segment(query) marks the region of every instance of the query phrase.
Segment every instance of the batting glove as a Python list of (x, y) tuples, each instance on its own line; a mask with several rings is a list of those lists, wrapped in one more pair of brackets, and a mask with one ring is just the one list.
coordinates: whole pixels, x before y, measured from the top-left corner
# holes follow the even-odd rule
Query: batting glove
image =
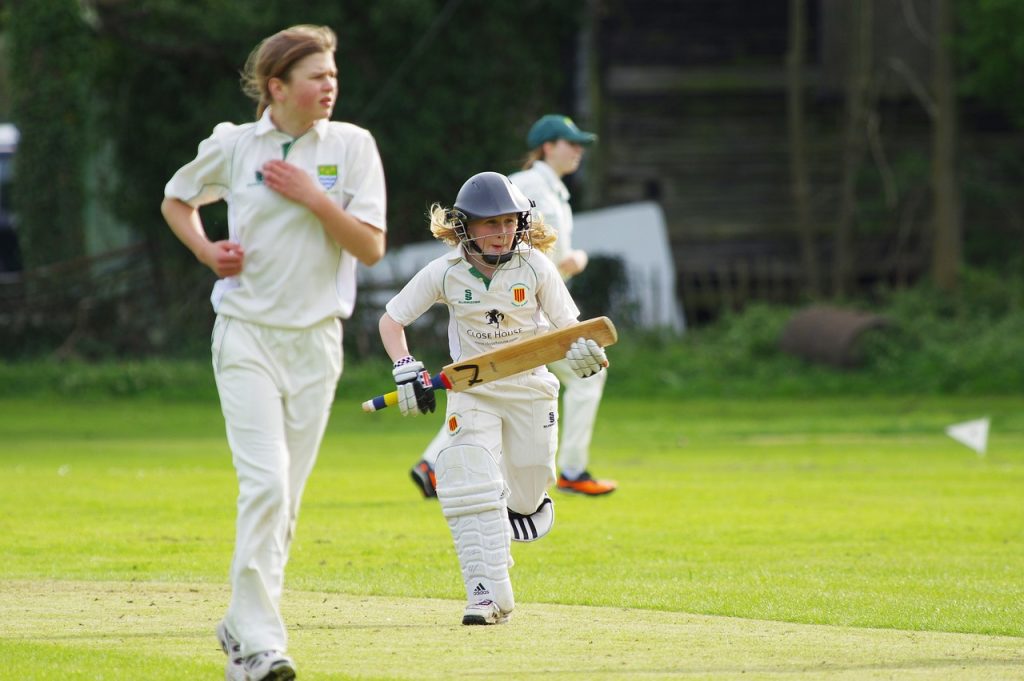
[(581, 378), (586, 378), (596, 374), (609, 365), (604, 349), (596, 341), (589, 339), (580, 338), (571, 343), (570, 347), (566, 354), (566, 358), (575, 374)]
[(394, 363), (393, 374), (399, 396), (398, 405), (403, 416), (417, 416), (422, 413), (435, 412), (436, 402), (430, 375), (425, 369), (423, 364), (410, 355), (402, 358)]

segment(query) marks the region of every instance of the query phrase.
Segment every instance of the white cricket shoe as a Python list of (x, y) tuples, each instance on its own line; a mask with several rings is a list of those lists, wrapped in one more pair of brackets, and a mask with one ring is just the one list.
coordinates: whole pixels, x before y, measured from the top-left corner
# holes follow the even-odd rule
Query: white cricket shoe
[(262, 652), (246, 657), (243, 662), (247, 681), (293, 681), (296, 677), (295, 666), (291, 658), (276, 650)]
[(249, 681), (243, 665), (243, 661), (240, 644), (230, 633), (227, 629), (224, 621), (221, 619), (216, 628), (216, 634), (222, 650), (227, 656), (227, 660), (225, 666), (225, 681)]
[(471, 603), (465, 608), (462, 623), (464, 625), (486, 625), (503, 624), (507, 622), (511, 616), (511, 612), (503, 612), (495, 602), (490, 600), (483, 600), (473, 603)]

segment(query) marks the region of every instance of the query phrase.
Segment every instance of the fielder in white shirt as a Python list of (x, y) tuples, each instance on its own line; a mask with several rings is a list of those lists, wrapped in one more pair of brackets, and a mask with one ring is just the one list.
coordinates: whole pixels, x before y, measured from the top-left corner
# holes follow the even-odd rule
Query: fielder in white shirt
[[(579, 312), (553, 262), (539, 252), (549, 248), (555, 237), (540, 220), (531, 220), (531, 202), (502, 174), (487, 172), (472, 176), (461, 188), (451, 211), (435, 204), (431, 211), (431, 233), (455, 249), (424, 266), (388, 304), (379, 324), (382, 341), (392, 361), (402, 415), (415, 415), (435, 410), (429, 375), (409, 351), (404, 329), (438, 302), (450, 310), (449, 343), (452, 361), (576, 322)], [(515, 606), (509, 574), (512, 540), (533, 541), (547, 534), (554, 521), (553, 503), (545, 491), (554, 483), (558, 424), (558, 380), (544, 366), (448, 396), (442, 447), (435, 463), (436, 493), (452, 533), (468, 597), (462, 624), (496, 624), (505, 622)], [(569, 350), (577, 375), (590, 381), (608, 364), (603, 349), (595, 341), (581, 338)]]
[[(565, 280), (583, 271), (589, 262), (586, 252), (572, 247), (573, 214), (569, 201), (570, 193), (561, 178), (578, 170), (585, 148), (596, 141), (596, 134), (582, 131), (566, 116), (551, 114), (542, 117), (532, 126), (527, 136), (528, 155), (523, 170), (508, 177), (535, 205), (535, 214), (541, 214), (545, 223), (557, 233), (557, 239), (552, 250), (547, 254)], [(560, 442), (557, 455), (559, 472), (556, 483), (558, 491), (597, 496), (612, 493), (618, 485), (614, 480), (593, 478), (588, 469), (591, 440), (607, 376), (604, 372), (591, 379), (581, 380), (571, 370), (565, 361), (560, 361), (548, 366), (562, 384), (562, 408), (560, 414)], [(445, 441), (443, 428), (426, 449), (411, 471), (412, 480), (428, 499), (435, 496), (435, 463), (437, 455)]]
[[(286, 565), (304, 488), (319, 449), (342, 368), (342, 320), (350, 315), (354, 304), (356, 260), (371, 265), (382, 257), (385, 248), (386, 206), (384, 175), (375, 141), (369, 132), (352, 124), (328, 121), (337, 97), (336, 36), (330, 28), (301, 25), (284, 30), (264, 40), (250, 55), (245, 72), (245, 89), (257, 102), (257, 121), (241, 125), (222, 123), (200, 144), (196, 158), (177, 171), (166, 186), (161, 212), (178, 238), (219, 277), (210, 299), (217, 314), (212, 339), (213, 366), (238, 482), (236, 541), (230, 573), (232, 599), (216, 631), (227, 660), (224, 674), (229, 681), (283, 681), (295, 678), (295, 664), (287, 654), (287, 637), (279, 606)], [(228, 203), (228, 239), (215, 241), (208, 239), (198, 209), (219, 199)]]

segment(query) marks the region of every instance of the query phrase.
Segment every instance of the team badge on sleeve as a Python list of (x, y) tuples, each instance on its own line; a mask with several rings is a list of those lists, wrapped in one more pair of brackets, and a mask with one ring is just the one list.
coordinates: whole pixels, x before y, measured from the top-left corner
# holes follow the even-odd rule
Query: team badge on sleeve
[(327, 190), (333, 189), (338, 179), (338, 165), (318, 165), (317, 168), (318, 182)]
[(523, 284), (515, 284), (511, 288), (513, 306), (514, 305), (518, 307), (525, 305), (527, 301), (527, 287)]

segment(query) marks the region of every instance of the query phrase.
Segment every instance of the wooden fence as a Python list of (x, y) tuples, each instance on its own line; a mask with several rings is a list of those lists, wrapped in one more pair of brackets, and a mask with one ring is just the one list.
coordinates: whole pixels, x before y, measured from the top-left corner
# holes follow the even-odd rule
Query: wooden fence
[(140, 243), (92, 256), (87, 256), (18, 272), (0, 274), (0, 351), (7, 355), (36, 351), (45, 348), (55, 348), (59, 357), (77, 354), (77, 345), (91, 336), (118, 337), (110, 349), (139, 349), (149, 341), (137, 335), (145, 332), (145, 320), (153, 317), (145, 311), (155, 305), (157, 281), (144, 243)]

